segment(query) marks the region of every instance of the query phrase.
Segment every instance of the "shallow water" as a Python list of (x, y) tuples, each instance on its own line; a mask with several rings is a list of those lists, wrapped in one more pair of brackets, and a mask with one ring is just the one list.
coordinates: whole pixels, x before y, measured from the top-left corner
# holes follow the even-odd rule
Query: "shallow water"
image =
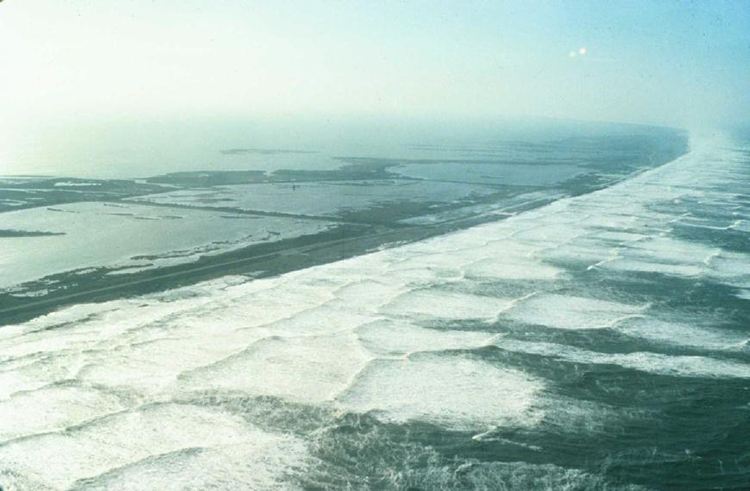
[(110, 274), (130, 273), (193, 261), (202, 255), (219, 254), (255, 243), (275, 241), (321, 231), (333, 224), (324, 222), (310, 222), (280, 217), (253, 217), (228, 213), (218, 214), (201, 210), (156, 208), (134, 204), (116, 204), (84, 202), (44, 208), (31, 208), (12, 212), (0, 213), (0, 229), (41, 231), (50, 235), (44, 236), (16, 237), (3, 242), (0, 257), (0, 288), (7, 288), (56, 274), (104, 267), (112, 268)]

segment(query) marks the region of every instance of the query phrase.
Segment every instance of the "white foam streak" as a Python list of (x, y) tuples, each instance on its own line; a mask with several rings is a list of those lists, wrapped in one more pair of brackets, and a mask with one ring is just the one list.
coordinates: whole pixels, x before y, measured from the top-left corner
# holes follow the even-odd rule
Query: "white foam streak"
[(750, 378), (750, 365), (740, 362), (701, 356), (675, 356), (644, 352), (639, 352), (616, 354), (600, 353), (564, 345), (549, 343), (531, 342), (503, 339), (496, 344), (500, 347), (510, 351), (554, 357), (568, 361), (577, 363), (607, 365), (615, 365), (634, 370), (670, 376), (689, 377), (725, 378)]

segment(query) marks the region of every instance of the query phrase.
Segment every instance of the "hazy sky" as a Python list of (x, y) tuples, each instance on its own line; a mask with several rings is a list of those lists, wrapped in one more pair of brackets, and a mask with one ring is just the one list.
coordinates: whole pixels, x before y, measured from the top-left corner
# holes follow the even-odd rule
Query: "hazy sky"
[(399, 1), (103, 0), (6, 0), (0, 4), (0, 114), (6, 127), (55, 120), (78, 120), (150, 117), (343, 115), (450, 116), (527, 115), (685, 125), (743, 120), (750, 112), (750, 1), (708, 1), (536, 2), (526, 1)]

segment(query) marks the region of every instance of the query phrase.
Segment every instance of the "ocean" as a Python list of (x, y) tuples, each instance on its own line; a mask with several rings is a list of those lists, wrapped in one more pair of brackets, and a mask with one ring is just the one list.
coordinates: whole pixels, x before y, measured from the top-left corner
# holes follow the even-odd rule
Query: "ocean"
[[(697, 134), (663, 128), (559, 123), (544, 132), (463, 131), (461, 138), (407, 136), (404, 142), (316, 151), (311, 145), (268, 148), (238, 144), (217, 149), (218, 160), (245, 159), (225, 167), (170, 169), (134, 176), (59, 175), (51, 177), (4, 177), (0, 215), (0, 485), (4, 490), (93, 489), (286, 489), (688, 490), (750, 488), (750, 201), (750, 138), (732, 132)], [(310, 159), (322, 164), (252, 166), (259, 158)]]

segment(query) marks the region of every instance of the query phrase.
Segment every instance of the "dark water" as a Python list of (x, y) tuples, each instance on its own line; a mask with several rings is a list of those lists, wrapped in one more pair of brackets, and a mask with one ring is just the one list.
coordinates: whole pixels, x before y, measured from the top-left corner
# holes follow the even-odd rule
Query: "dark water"
[[(605, 489), (748, 489), (750, 485), (750, 223), (750, 141), (734, 134), (691, 135), (691, 152), (668, 164), (636, 175), (650, 166), (633, 166), (634, 141), (608, 136), (613, 153), (606, 154), (606, 139), (578, 140), (576, 151), (588, 154), (587, 162), (548, 146), (547, 158), (584, 170), (553, 189), (529, 189), (567, 195), (530, 210), (509, 211), (500, 219), (438, 237), (254, 282), (236, 275), (171, 291), (78, 306), (0, 330), (3, 377), (0, 412), (15, 424), (0, 424), (0, 482), (8, 489)], [(499, 215), (507, 202), (463, 203)], [(405, 166), (458, 165), (453, 162), (409, 162)], [(252, 203), (233, 190), (231, 206)]]

